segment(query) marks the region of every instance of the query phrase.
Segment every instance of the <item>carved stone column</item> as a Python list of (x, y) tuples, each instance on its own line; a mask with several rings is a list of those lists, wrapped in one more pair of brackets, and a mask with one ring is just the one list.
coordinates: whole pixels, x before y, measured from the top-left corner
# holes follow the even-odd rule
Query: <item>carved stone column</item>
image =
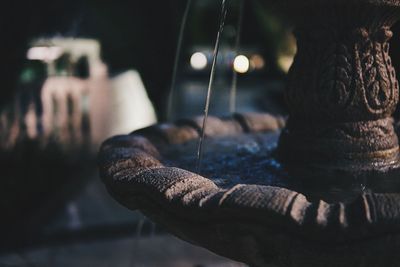
[(394, 130), (391, 116), (395, 109), (399, 98), (399, 87), (389, 53), (389, 41), (393, 34), (390, 29), (397, 19), (399, 12), (396, 0), (387, 5), (387, 1), (351, 1), (333, 1), (319, 5), (317, 0), (307, 4), (297, 4), (296, 11), (298, 15), (295, 33), (298, 40), (298, 52), (290, 71), (286, 95), (290, 113), (288, 124), (280, 137), (279, 149), (281, 157), (288, 162), (307, 163), (327, 166), (335, 168), (378, 169), (386, 169), (391, 166), (397, 166), (399, 155), (399, 142)]

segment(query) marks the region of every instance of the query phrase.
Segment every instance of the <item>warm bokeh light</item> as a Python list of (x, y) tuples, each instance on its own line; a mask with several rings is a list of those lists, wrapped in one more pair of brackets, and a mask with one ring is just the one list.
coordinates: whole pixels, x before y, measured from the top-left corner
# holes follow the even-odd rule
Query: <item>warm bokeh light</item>
[(251, 56), (250, 60), (252, 68), (256, 70), (260, 70), (264, 68), (265, 66), (265, 62), (264, 58), (260, 55), (258, 54), (254, 54), (256, 55)]
[(282, 56), (278, 58), (278, 64), (281, 69), (286, 73), (288, 73), (291, 66), (294, 60), (294, 57), (292, 56)]
[(233, 65), (234, 70), (239, 73), (246, 73), (249, 71), (250, 67), (250, 62), (248, 58), (246, 56), (242, 55), (238, 55), (235, 59)]
[(205, 54), (201, 52), (196, 52), (191, 56), (190, 63), (193, 69), (198, 70), (202, 70), (206, 68), (208, 63), (208, 62), (207, 58)]

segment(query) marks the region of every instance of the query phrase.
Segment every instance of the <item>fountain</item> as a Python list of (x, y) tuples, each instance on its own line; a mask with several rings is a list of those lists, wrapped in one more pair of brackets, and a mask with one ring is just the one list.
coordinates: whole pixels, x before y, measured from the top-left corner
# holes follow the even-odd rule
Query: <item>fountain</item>
[(101, 176), (111, 195), (128, 209), (138, 209), (177, 236), (194, 244), (205, 247), (216, 253), (257, 267), (270, 266), (400, 266), (400, 255), (396, 252), (400, 241), (399, 145), (391, 116), (398, 102), (399, 88), (389, 54), (389, 40), (392, 36), (390, 28), (400, 16), (400, 0), (312, 0), (304, 1), (286, 0), (279, 3), (280, 8), (292, 17), (297, 26), (298, 52), (290, 72), (286, 94), (290, 112), (289, 120), (266, 114), (236, 114), (230, 118), (209, 117), (205, 131), (207, 145), (204, 149), (201, 174), (196, 173), (196, 142), (201, 135), (203, 118), (197, 118), (153, 126), (128, 135), (111, 138), (102, 145), (99, 163)]

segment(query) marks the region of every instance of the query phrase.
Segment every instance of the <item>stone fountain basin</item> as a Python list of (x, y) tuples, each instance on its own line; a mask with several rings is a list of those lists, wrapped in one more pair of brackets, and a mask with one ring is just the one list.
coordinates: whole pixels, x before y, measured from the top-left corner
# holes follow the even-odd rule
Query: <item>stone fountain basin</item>
[[(284, 175), (278, 170), (275, 179), (238, 179), (223, 183), (219, 177), (206, 178), (188, 170), (194, 169), (193, 165), (185, 162), (177, 155), (177, 164), (181, 162), (181, 168), (173, 167), (172, 157), (188, 144), (199, 137), (201, 117), (172, 124), (161, 124), (128, 135), (111, 138), (102, 145), (99, 162), (101, 176), (111, 195), (124, 206), (132, 210), (139, 210), (177, 236), (189, 242), (206, 248), (218, 254), (255, 266), (400, 266), (400, 256), (398, 252), (400, 240), (400, 195), (394, 190), (390, 193), (375, 193), (368, 191), (357, 191), (350, 197), (338, 197), (329, 199), (308, 196), (286, 181), (275, 181)], [(208, 142), (233, 138), (238, 140), (252, 138), (271, 147), (271, 152), (265, 152), (273, 157), (273, 149), (277, 142), (280, 130), (284, 125), (284, 119), (266, 114), (241, 114), (228, 119), (210, 118), (206, 134)], [(211, 148), (211, 152), (205, 153), (203, 165), (208, 165), (207, 156), (219, 153)]]

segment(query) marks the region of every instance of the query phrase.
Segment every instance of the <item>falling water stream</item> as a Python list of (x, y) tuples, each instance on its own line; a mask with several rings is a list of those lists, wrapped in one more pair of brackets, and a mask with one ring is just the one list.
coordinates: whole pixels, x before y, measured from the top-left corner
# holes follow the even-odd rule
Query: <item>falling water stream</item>
[(205, 135), (209, 110), (211, 96), (216, 70), (216, 65), (219, 51), (220, 43), (220, 39), (223, 32), (227, 13), (227, 9), (226, 0), (222, 0), (221, 14), (220, 19), (219, 29), (217, 35), (214, 49), (213, 54), (213, 58), (210, 76), (207, 92), (206, 103), (205, 101), (204, 117), (203, 121), (201, 134), (199, 140), (197, 154), (197, 172), (200, 173), (201, 169), (201, 165), (203, 150), (203, 146)]
[[(235, 45), (235, 51), (236, 55), (238, 55), (240, 44), (242, 29), (244, 12), (244, 8), (245, 0), (240, 0), (239, 11), (239, 15), (237, 27), (237, 31)], [(233, 68), (233, 75), (232, 79), (230, 95), (230, 100), (229, 102), (230, 106), (230, 113), (235, 113), (236, 111), (236, 107), (237, 87), (238, 74)]]
[(177, 76), (179, 62), (180, 60), (183, 41), (189, 13), (191, 8), (192, 2), (194, 0), (188, 0), (186, 6), (185, 10), (183, 15), (178, 38), (177, 48), (175, 56), (173, 72), (168, 100), (167, 113), (167, 119), (171, 119), (172, 115), (173, 97), (174, 99)]

